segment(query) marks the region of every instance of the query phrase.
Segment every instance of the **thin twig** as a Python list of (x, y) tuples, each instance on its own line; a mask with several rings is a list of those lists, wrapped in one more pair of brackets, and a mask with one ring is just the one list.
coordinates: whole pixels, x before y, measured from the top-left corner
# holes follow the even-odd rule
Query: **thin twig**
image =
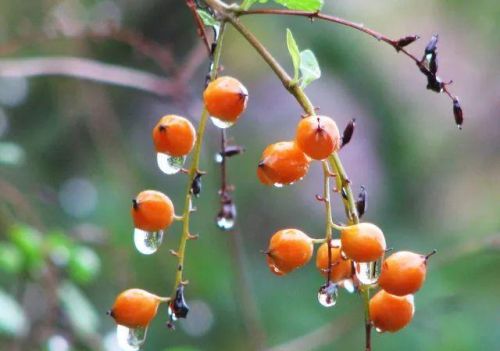
[(209, 55), (211, 54), (211, 48), (205, 28), (205, 26), (199, 15), (197, 11), (197, 6), (195, 1), (193, 0), (186, 0), (186, 4), (191, 11), (195, 20), (198, 30), (198, 34), (201, 38), (206, 48)]
[(169, 79), (150, 73), (131, 68), (108, 64), (89, 59), (74, 57), (40, 57), (36, 58), (0, 59), (0, 76), (9, 77), (31, 77), (52, 75), (57, 76), (65, 76), (94, 81), (101, 83), (121, 86), (140, 90), (160, 96), (171, 96), (177, 93), (177, 86)]

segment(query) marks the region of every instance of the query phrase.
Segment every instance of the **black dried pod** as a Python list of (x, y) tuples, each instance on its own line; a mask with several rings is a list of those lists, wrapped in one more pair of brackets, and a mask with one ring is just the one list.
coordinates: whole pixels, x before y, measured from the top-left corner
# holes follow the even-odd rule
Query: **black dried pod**
[(427, 45), (425, 49), (425, 55), (427, 55), (435, 52), (437, 48), (437, 45), (439, 37), (438, 34), (434, 34), (431, 39)]
[(344, 129), (343, 134), (341, 140), (341, 148), (348, 144), (350, 141), (353, 135), (355, 127), (355, 123), (356, 119), (354, 118), (353, 118)]
[(364, 186), (361, 186), (361, 191), (358, 196), (356, 203), (355, 203), (359, 218), (360, 218), (366, 213), (367, 207), (367, 194), (366, 190)]
[(197, 173), (194, 178), (191, 185), (191, 193), (196, 197), (198, 197), (200, 195), (202, 188), (202, 179), (201, 181), (202, 174), (198, 173)]
[(433, 74), (435, 75), (437, 73), (438, 69), (437, 56), (437, 52), (435, 52), (430, 55), (429, 64), (429, 71)]
[(244, 152), (246, 150), (242, 147), (237, 145), (232, 145), (226, 147), (223, 154), (224, 154), (225, 157), (230, 157), (238, 155)]
[(184, 296), (184, 287), (181, 283), (176, 290), (176, 294), (174, 299), (170, 304), (170, 308), (175, 318), (186, 318), (187, 315), (189, 311), (189, 307), (186, 302)]
[(458, 98), (454, 98), (453, 101), (453, 110), (455, 121), (459, 129), (462, 129), (463, 122), (464, 120), (463, 115), (463, 111), (460, 105)]
[(341, 193), (342, 197), (346, 200), (348, 200), (347, 192), (346, 192), (345, 188), (342, 188)]
[(407, 36), (400, 39), (395, 43), (396, 47), (396, 50), (399, 51), (404, 47), (414, 42), (420, 38), (418, 35), (409, 35), (411, 36)]
[(438, 93), (442, 92), (442, 83), (438, 77), (434, 75), (430, 74), (428, 74), (427, 77), (428, 84), (427, 85), (427, 89), (434, 91)]

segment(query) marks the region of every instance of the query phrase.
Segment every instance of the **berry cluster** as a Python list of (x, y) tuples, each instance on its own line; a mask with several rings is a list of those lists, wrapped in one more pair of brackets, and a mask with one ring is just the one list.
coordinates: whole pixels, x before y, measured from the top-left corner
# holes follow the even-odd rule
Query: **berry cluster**
[[(197, 160), (191, 172), (182, 168), (185, 160), (197, 144), (197, 133), (191, 122), (186, 118), (175, 115), (166, 115), (159, 120), (152, 132), (152, 137), (157, 156), (158, 167), (166, 174), (174, 174), (181, 171), (190, 174), (190, 188), (188, 192), (187, 209), (182, 216), (176, 216), (173, 203), (167, 195), (155, 190), (145, 190), (139, 193), (132, 201), (131, 214), (135, 228), (134, 235), (134, 244), (138, 251), (147, 255), (155, 253), (158, 249), (163, 240), (164, 230), (168, 229), (175, 220), (181, 220), (188, 224), (187, 218), (193, 210), (191, 195), (197, 196), (201, 190), (200, 177), (203, 172), (197, 170)], [(174, 297), (161, 297), (141, 289), (128, 289), (118, 295), (112, 308), (108, 313), (114, 319), (118, 326), (117, 330), (118, 340), (124, 349), (139, 349), (145, 340), (147, 328), (156, 315), (160, 303), (167, 302), (169, 306), (167, 327), (173, 329), (175, 320), (188, 316), (189, 308), (184, 298), (184, 285), (188, 283), (183, 281), (181, 276), (177, 279)], [(220, 128), (226, 128), (234, 124), (245, 110), (248, 96), (246, 88), (237, 80), (231, 77), (220, 77), (210, 82), (204, 92), (203, 97), (206, 111), (210, 114), (215, 125)], [(184, 240), (191, 239), (196, 238), (188, 232)], [(181, 257), (181, 253), (170, 250), (176, 256)], [(178, 267), (183, 267), (181, 262)]]

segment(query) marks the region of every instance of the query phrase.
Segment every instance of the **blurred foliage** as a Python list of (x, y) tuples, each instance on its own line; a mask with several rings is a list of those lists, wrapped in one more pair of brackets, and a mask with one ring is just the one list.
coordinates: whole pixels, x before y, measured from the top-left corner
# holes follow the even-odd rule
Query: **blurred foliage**
[[(314, 103), (337, 120), (340, 127), (356, 116), (357, 132), (341, 155), (355, 188), (366, 184), (369, 194), (367, 220), (381, 225), (391, 247), (426, 252), (436, 247), (439, 253), (431, 263), (426, 285), (416, 297), (417, 311), (413, 325), (397, 334), (374, 335), (374, 350), (494, 350), (500, 345), (498, 280), (500, 220), (500, 129), (498, 73), (500, 1), (410, 1), (403, 2), (325, 1), (323, 11), (356, 20), (395, 37), (419, 32), (422, 39), (409, 48), (418, 54), (434, 31), (440, 33), (440, 70), (444, 79), (455, 79), (452, 89), (460, 96), (466, 118), (463, 131), (459, 133), (453, 124), (449, 100), (425, 90), (425, 81), (411, 62), (374, 40), (356, 32), (330, 24), (298, 18), (258, 17), (243, 20), (292, 73), (293, 67), (287, 52), (286, 28), (290, 28), (300, 48), (312, 50), (320, 66), (322, 77), (306, 89)], [(132, 246), (132, 223), (128, 216), (131, 197), (148, 187), (167, 192), (177, 207), (182, 206), (184, 179), (181, 175), (166, 177), (157, 170), (149, 133), (159, 117), (170, 112), (186, 115), (197, 122), (200, 111), (200, 97), (208, 63), (201, 64), (181, 99), (162, 98), (134, 90), (63, 77), (0, 78), (0, 350), (116, 350), (113, 321), (105, 315), (119, 291), (137, 286), (162, 295), (169, 295), (176, 265), (167, 249), (176, 247), (181, 228), (178, 222), (172, 226), (159, 253), (150, 257), (140, 256)], [(195, 325), (181, 322), (175, 333), (166, 330), (167, 310), (163, 305), (150, 329), (145, 350), (193, 351), (198, 350), (251, 350), (255, 338), (242, 317), (247, 307), (241, 300), (242, 290), (234, 235), (240, 236), (244, 265), (250, 280), (248, 292), (256, 298), (259, 318), (269, 346), (285, 343), (330, 323), (335, 330), (351, 318), (358, 322), (338, 339), (310, 348), (317, 350), (360, 350), (363, 341), (362, 308), (359, 297), (343, 293), (334, 309), (324, 309), (316, 302), (316, 292), (322, 281), (312, 264), (281, 279), (270, 274), (259, 251), (267, 246), (267, 239), (276, 229), (296, 226), (319, 238), (323, 231), (323, 209), (312, 196), (320, 191), (320, 168), (312, 167), (311, 174), (299, 184), (283, 189), (265, 189), (255, 178), (255, 165), (266, 144), (293, 136), (300, 109), (245, 41), (232, 30), (228, 31), (223, 52), (224, 71), (241, 79), (250, 91), (248, 112), (228, 134), (248, 151), (228, 162), (230, 182), (235, 184), (239, 223), (235, 233), (220, 233), (215, 225), (219, 169), (212, 159), (219, 146), (219, 132), (209, 127), (200, 166), (208, 172), (192, 223), (193, 233), (200, 233), (200, 239), (189, 243), (185, 270), (190, 283), (186, 291), (187, 301), (199, 301), (191, 311)], [(92, 37), (89, 33), (109, 30), (108, 24), (134, 31), (170, 50), (178, 67), (199, 40), (188, 9), (178, 1), (148, 1), (74, 0), (18, 1), (0, 1), (0, 58), (63, 56), (83, 57), (167, 76), (174, 74), (120, 40)], [(334, 204), (336, 220), (343, 220), (339, 202)], [(256, 8), (264, 5), (248, 0)]]

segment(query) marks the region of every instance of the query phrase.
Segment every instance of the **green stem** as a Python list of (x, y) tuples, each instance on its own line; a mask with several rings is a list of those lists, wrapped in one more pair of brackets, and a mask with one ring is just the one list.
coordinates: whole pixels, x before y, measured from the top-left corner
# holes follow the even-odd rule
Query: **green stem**
[[(194, 148), (192, 161), (188, 173), (188, 177), (185, 195), (184, 209), (182, 215), (182, 233), (178, 249), (176, 252), (178, 260), (175, 282), (174, 284), (172, 297), (174, 297), (177, 287), (183, 283), (184, 264), (186, 245), (191, 236), (190, 229), (190, 215), (192, 211), (192, 200), (191, 185), (199, 169), (199, 163), (205, 130), (209, 114), (205, 107), (202, 112), (197, 132), (197, 138)], [(213, 80), (217, 76), (221, 53), (222, 44), (225, 28), (225, 21), (223, 21), (220, 28), (219, 35), (217, 39), (215, 51), (213, 57), (213, 62), (210, 74), (210, 80)]]

